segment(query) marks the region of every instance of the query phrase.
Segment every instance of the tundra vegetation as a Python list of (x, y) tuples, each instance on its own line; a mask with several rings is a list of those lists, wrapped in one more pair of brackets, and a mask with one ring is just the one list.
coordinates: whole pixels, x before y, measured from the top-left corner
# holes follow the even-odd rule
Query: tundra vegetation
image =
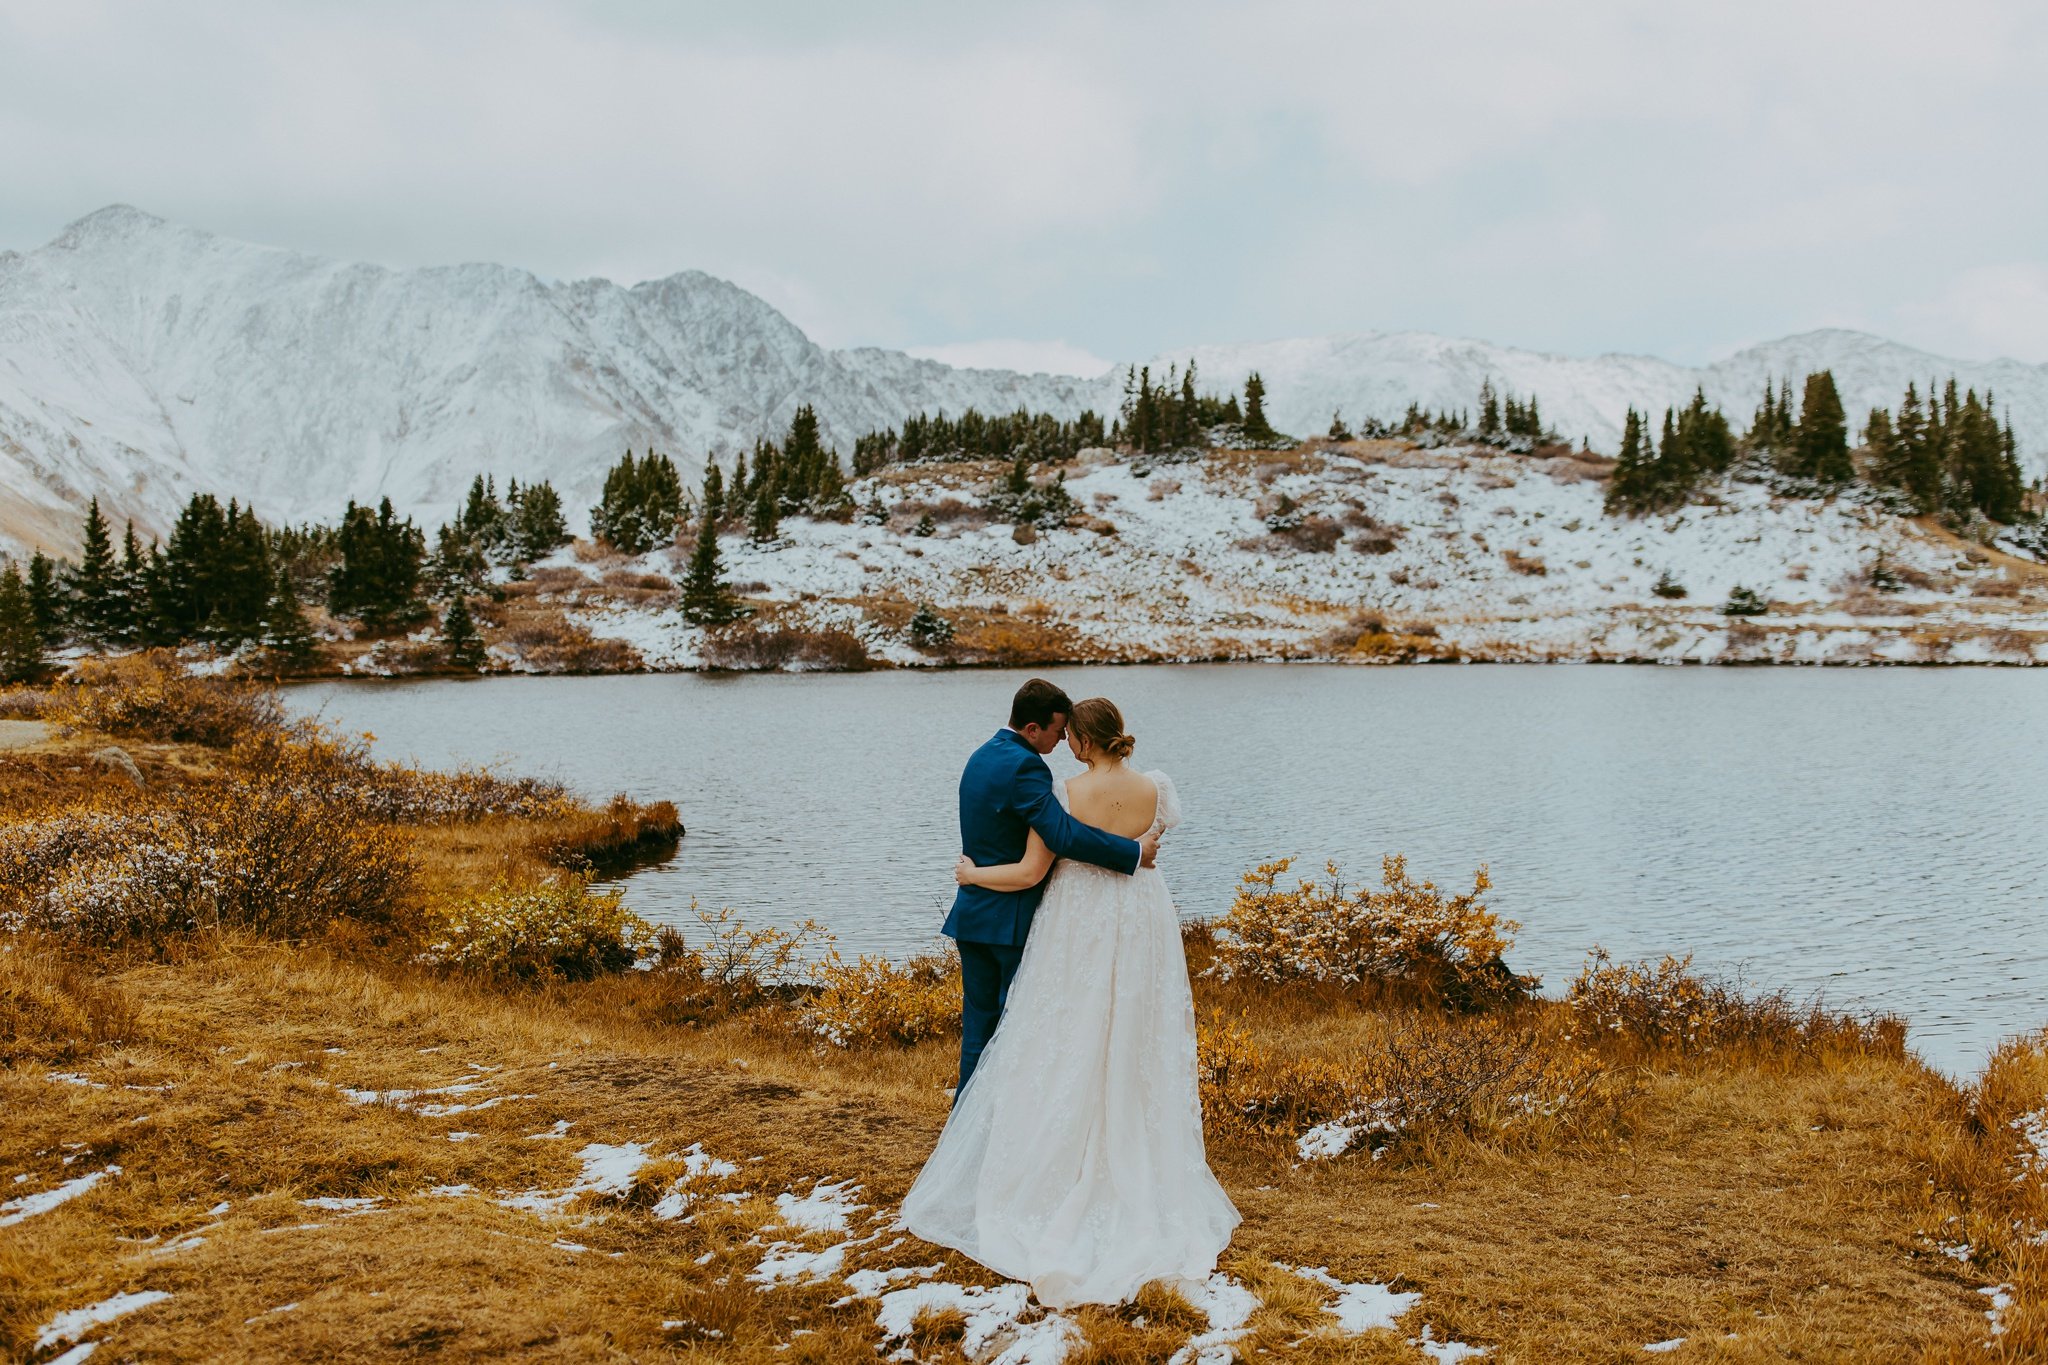
[(147, 654), (0, 701), (0, 1126), (0, 1351), (42, 1363), (93, 1342), (119, 1358), (383, 1358), (394, 1354), (822, 1362), (876, 1358), (1110, 1361), (1222, 1359), (1590, 1361), (1635, 1358), (1648, 1346), (1711, 1360), (2022, 1361), (2048, 1352), (2048, 1033), (2009, 1041), (1974, 1080), (1944, 1078), (1907, 1051), (1902, 1026), (1705, 978), (1683, 961), (1621, 963), (1598, 954), (1551, 995), (1511, 968), (1516, 928), (1487, 908), (1488, 877), (1442, 888), (1392, 858), (1364, 884), (1273, 863), (1248, 872), (1227, 917), (1187, 928), (1210, 1159), (1247, 1220), (1207, 1285), (1151, 1288), (1132, 1305), (1046, 1315), (987, 1271), (893, 1229), (893, 1212), (943, 1123), (954, 1060), (956, 975), (948, 959), (846, 961), (795, 906), (786, 927), (747, 925), (713, 909), (671, 926), (644, 923), (602, 876), (676, 848), (678, 813), (489, 772), (432, 773), (376, 761), (359, 740), (287, 719), (272, 693)]

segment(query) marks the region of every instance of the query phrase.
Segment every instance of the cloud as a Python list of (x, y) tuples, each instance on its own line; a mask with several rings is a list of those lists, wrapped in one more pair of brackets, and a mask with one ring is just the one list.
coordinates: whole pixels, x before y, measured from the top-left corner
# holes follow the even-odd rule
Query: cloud
[(2007, 357), (2048, 364), (2048, 262), (2018, 261), (1977, 267), (1960, 272), (1934, 300), (1903, 310), (1910, 321), (1941, 340), (1943, 348), (1962, 357), (1981, 359)]
[(2026, 0), (1959, 0), (1936, 15), (1910, 0), (1868, 0), (1851, 24), (1821, 0), (1649, 6), (1622, 0), (1370, 6), (1343, 0), (958, 6), (777, 0), (740, 6), (508, 0), (505, 4), (79, 0), (0, 11), (0, 246), (34, 246), (76, 216), (114, 200), (232, 235), (401, 265), (494, 259), (558, 278), (603, 274), (628, 282), (697, 267), (756, 288), (828, 344), (959, 345), (958, 338), (1058, 337), (1086, 356), (1146, 357), (1170, 344), (1406, 325), (1569, 351), (1635, 350), (1703, 360), (1731, 342), (1853, 317), (1889, 322), (1907, 342), (1995, 335), (2048, 359), (2021, 315), (1996, 322), (1998, 285), (1968, 286), (1969, 272), (2039, 261), (2048, 181), (2028, 174), (2034, 129), (2048, 124), (2048, 9)]

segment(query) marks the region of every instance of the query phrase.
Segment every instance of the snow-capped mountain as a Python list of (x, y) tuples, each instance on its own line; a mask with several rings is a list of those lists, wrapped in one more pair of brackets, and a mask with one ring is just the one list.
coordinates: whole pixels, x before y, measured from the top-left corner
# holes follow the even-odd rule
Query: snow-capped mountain
[(1766, 342), (1704, 367), (1691, 368), (1646, 356), (1570, 357), (1418, 332), (1372, 333), (1205, 347), (1154, 358), (1154, 372), (1193, 357), (1203, 387), (1235, 385), (1247, 371), (1259, 371), (1267, 387), (1269, 417), (1283, 431), (1304, 435), (1322, 434), (1337, 409), (1349, 420), (1398, 417), (1412, 400), (1431, 410), (1474, 410), (1480, 385), (1489, 379), (1497, 390), (1538, 398), (1544, 423), (1574, 443), (1583, 438), (1610, 455), (1618, 447), (1627, 408), (1656, 412), (1688, 403), (1698, 388), (1740, 428), (1747, 425), (1767, 381), (1791, 379), (1796, 397), (1803, 376), (1824, 369), (1832, 370), (1854, 433), (1872, 407), (1895, 409), (1909, 381), (1922, 391), (1954, 374), (1961, 386), (1994, 391), (2001, 414), (2010, 413), (2024, 457), (2038, 470), (2048, 459), (2048, 367), (2007, 360), (1972, 362), (1937, 356), (1860, 332), (1829, 328)]
[[(594, 500), (605, 469), (625, 447), (666, 449), (689, 470), (782, 430), (799, 404), (815, 404), (828, 437), (846, 450), (858, 434), (923, 410), (1114, 410), (1121, 372), (1090, 380), (953, 367), (881, 349), (827, 350), (747, 290), (692, 270), (626, 288), (601, 279), (552, 284), (514, 267), (478, 264), (400, 271), (243, 243), (115, 205), (78, 220), (46, 246), (0, 257), (0, 540), (70, 549), (87, 497), (157, 533), (193, 490), (246, 498), (271, 520), (333, 517), (346, 500), (385, 496), (428, 521), (444, 516), (476, 473), (553, 481), (578, 514)], [(1742, 419), (1766, 377), (1832, 366), (1852, 411), (1894, 400), (1906, 381), (1954, 372), (1966, 383), (1997, 389), (2030, 453), (2048, 449), (2048, 367), (1952, 362), (1857, 333), (1821, 332), (1760, 346), (1698, 371), (1643, 357), (1567, 358), (1407, 332), (1193, 348), (1206, 387), (1233, 388), (1251, 368), (1263, 372), (1275, 421), (1285, 429), (1319, 433), (1339, 407), (1351, 418), (1397, 415), (1412, 399), (1433, 407), (1470, 406), (1482, 380), (1539, 397), (1549, 422), (1611, 449), (1625, 407), (1681, 402), (1697, 384)]]

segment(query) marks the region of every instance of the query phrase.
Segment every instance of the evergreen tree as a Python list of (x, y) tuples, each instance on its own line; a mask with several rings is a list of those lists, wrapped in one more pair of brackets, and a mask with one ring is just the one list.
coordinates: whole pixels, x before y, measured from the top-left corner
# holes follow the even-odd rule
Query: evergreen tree
[(763, 486), (753, 501), (749, 530), (750, 537), (755, 543), (766, 544), (776, 539), (778, 532), (778, 500), (773, 486)]
[(1489, 379), (1484, 379), (1479, 395), (1480, 407), (1479, 434), (1482, 440), (1496, 438), (1502, 434), (1502, 418), (1498, 399)]
[(253, 511), (231, 500), (223, 527), (222, 538), (214, 555), (213, 578), (217, 592), (205, 626), (207, 637), (232, 648), (260, 637), (276, 579), (270, 564), (267, 537)]
[(725, 487), (722, 473), (715, 459), (707, 459), (700, 503), (700, 526), (714, 526), (723, 519), (725, 508)]
[(9, 562), (0, 572), (0, 683), (25, 683), (39, 681), (46, 671), (45, 647), (27, 587), (19, 569)]
[(606, 475), (600, 503), (591, 513), (592, 535), (625, 554), (641, 554), (672, 539), (683, 510), (680, 477), (671, 459), (650, 449), (644, 459), (636, 459), (630, 449)]
[(1732, 588), (1728, 598), (1722, 609), (1722, 614), (1731, 617), (1749, 617), (1766, 615), (1768, 611), (1768, 603), (1755, 591), (1740, 584)]
[(1681, 504), (1692, 487), (1694, 475), (1689, 452), (1680, 439), (1674, 411), (1667, 406), (1663, 417), (1661, 437), (1652, 475), (1653, 501), (1664, 506)]
[(724, 578), (717, 540), (716, 518), (706, 515), (698, 527), (696, 547), (693, 551), (682, 589), (681, 612), (685, 619), (697, 625), (714, 626), (731, 621), (740, 614)]
[(266, 658), (273, 670), (280, 674), (302, 673), (317, 660), (318, 638), (303, 609), (291, 573), (279, 571), (264, 620), (260, 639)]
[[(1686, 465), (1693, 479), (1725, 473), (1734, 466), (1737, 446), (1730, 424), (1719, 408), (1708, 408), (1702, 389), (1696, 387), (1694, 399), (1677, 417), (1677, 434), (1685, 454)], [(1533, 422), (1534, 402), (1532, 398), (1531, 410)]]
[(1245, 406), (1242, 427), (1245, 437), (1254, 444), (1268, 444), (1277, 440), (1278, 434), (1270, 424), (1264, 410), (1265, 389), (1262, 378), (1256, 371), (1248, 375), (1244, 385)]
[(1889, 442), (1889, 459), (1880, 458), (1875, 472), (1880, 482), (1903, 490), (1919, 512), (1928, 513), (1939, 509), (1942, 498), (1943, 464), (1939, 438), (1930, 429), (1927, 414), (1915, 385), (1909, 382)]
[(1611, 513), (1635, 514), (1649, 505), (1655, 492), (1654, 452), (1648, 446), (1642, 417), (1631, 407), (1627, 410), (1622, 444), (1605, 498), (1605, 510)]
[(921, 603), (909, 621), (907, 631), (910, 640), (914, 647), (925, 650), (943, 647), (954, 640), (955, 630), (951, 623), (929, 603)]
[(369, 628), (380, 629), (416, 621), (426, 613), (420, 594), (425, 549), (423, 536), (409, 519), (399, 521), (387, 496), (376, 511), (349, 502), (338, 535), (340, 562), (330, 573), (328, 609), (336, 615), (355, 617)]
[(1806, 377), (1798, 426), (1793, 436), (1791, 454), (1785, 472), (1828, 485), (1844, 485), (1855, 478), (1848, 451), (1846, 417), (1831, 371), (1823, 370)]
[(749, 480), (746, 451), (741, 451), (736, 457), (732, 476), (728, 484), (729, 492), (724, 504), (727, 511), (735, 516), (745, 515), (751, 509), (751, 497), (748, 490)]
[(487, 656), (484, 642), (476, 627), (464, 595), (458, 591), (444, 611), (441, 626), (442, 643), (449, 666), (462, 671), (479, 672), (485, 667)]
[(519, 490), (511, 512), (510, 538), (514, 563), (527, 563), (544, 557), (571, 541), (560, 496), (548, 481), (540, 481)]
[(137, 639), (148, 617), (146, 563), (131, 519), (126, 525), (121, 562), (116, 581), (116, 589), (110, 602), (110, 641), (127, 644)]
[(1883, 408), (1871, 408), (1864, 424), (1863, 446), (1868, 453), (1868, 475), (1870, 482), (1881, 487), (1902, 487), (1904, 472), (1903, 448), (1892, 423), (1889, 411)]
[(96, 497), (90, 501), (84, 527), (80, 561), (69, 577), (69, 615), (79, 634), (91, 645), (103, 646), (119, 636), (121, 582), (109, 531)]
[(175, 645), (205, 638), (221, 592), (219, 566), (227, 535), (227, 515), (212, 494), (196, 494), (186, 503), (160, 552), (153, 553), (147, 577), (149, 604), (147, 642), (159, 645)]
[(1333, 411), (1330, 427), (1328, 433), (1328, 439), (1339, 442), (1348, 441), (1353, 438), (1353, 433), (1343, 419), (1340, 408)]
[(44, 650), (53, 649), (62, 643), (64, 631), (65, 605), (58, 581), (55, 563), (39, 549), (32, 555), (25, 584), (36, 629)]

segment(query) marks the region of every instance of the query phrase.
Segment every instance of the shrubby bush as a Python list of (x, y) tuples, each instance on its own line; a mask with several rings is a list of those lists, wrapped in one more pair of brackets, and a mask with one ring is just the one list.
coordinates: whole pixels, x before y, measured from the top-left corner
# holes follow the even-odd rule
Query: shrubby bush
[(654, 927), (624, 907), (621, 891), (595, 892), (586, 876), (568, 875), (526, 886), (499, 885), (442, 913), (421, 956), (429, 964), (501, 979), (579, 981), (632, 967), (655, 943)]
[(1246, 1025), (1212, 1014), (1199, 1031), (1200, 1085), (1205, 1121), (1215, 1128), (1307, 1136), (1323, 1156), (1429, 1129), (1501, 1133), (1523, 1123), (1571, 1116), (1591, 1095), (1604, 1071), (1590, 1054), (1549, 1034), (1534, 1019), (1502, 1013), (1466, 1017), (1403, 1011), (1377, 1019), (1369, 1042), (1340, 1058), (1278, 1055), (1257, 1041)]
[(341, 916), (376, 924), (397, 919), (413, 884), (415, 865), (403, 834), (349, 806), (308, 800), (288, 781), (269, 773), (238, 773), (225, 780), (184, 791), (158, 807), (139, 813), (73, 812), (17, 823), (0, 831), (0, 928), (40, 930), (96, 946), (166, 947), (173, 938), (197, 931), (230, 928), (289, 938), (307, 937)]
[(819, 989), (803, 1011), (804, 1026), (840, 1047), (907, 1045), (958, 1031), (960, 1004), (957, 963), (949, 957), (927, 956), (899, 965), (884, 958), (864, 955), (847, 964), (835, 950), (811, 969)]
[(702, 648), (704, 660), (711, 668), (739, 671), (767, 671), (786, 668), (820, 671), (863, 671), (873, 666), (865, 645), (854, 633), (840, 628), (760, 627), (744, 623), (707, 633)]
[(1894, 1016), (1859, 1017), (1824, 1010), (1816, 1004), (1795, 1005), (1783, 991), (1750, 996), (1735, 985), (1702, 977), (1691, 970), (1692, 957), (1665, 956), (1659, 963), (1615, 961), (1597, 946), (1567, 991), (1566, 1000), (1591, 1041), (1617, 1041), (1630, 1045), (1686, 1053), (1741, 1047), (1751, 1052), (1811, 1053), (1823, 1049), (1866, 1051), (1895, 1057), (1903, 1054), (1904, 1024)]
[(1514, 973), (1502, 961), (1518, 925), (1495, 916), (1480, 900), (1491, 884), (1484, 867), (1475, 873), (1472, 892), (1448, 897), (1431, 882), (1413, 882), (1401, 856), (1383, 859), (1382, 886), (1347, 892), (1335, 864), (1326, 865), (1327, 883), (1304, 879), (1290, 890), (1279, 885), (1292, 860), (1268, 863), (1245, 875), (1228, 916), (1218, 923), (1216, 972), (1225, 979), (1248, 978), (1269, 982), (1304, 980), (1354, 986), (1370, 982), (1400, 983), (1448, 1004), (1472, 1008), (1524, 997), (1539, 983)]
[(192, 675), (170, 650), (153, 650), (124, 658), (83, 660), (78, 666), (74, 681), (59, 688), (47, 714), (62, 725), (118, 736), (225, 748), (250, 735), (280, 730), (284, 724), (283, 706), (274, 689), (250, 682)]

